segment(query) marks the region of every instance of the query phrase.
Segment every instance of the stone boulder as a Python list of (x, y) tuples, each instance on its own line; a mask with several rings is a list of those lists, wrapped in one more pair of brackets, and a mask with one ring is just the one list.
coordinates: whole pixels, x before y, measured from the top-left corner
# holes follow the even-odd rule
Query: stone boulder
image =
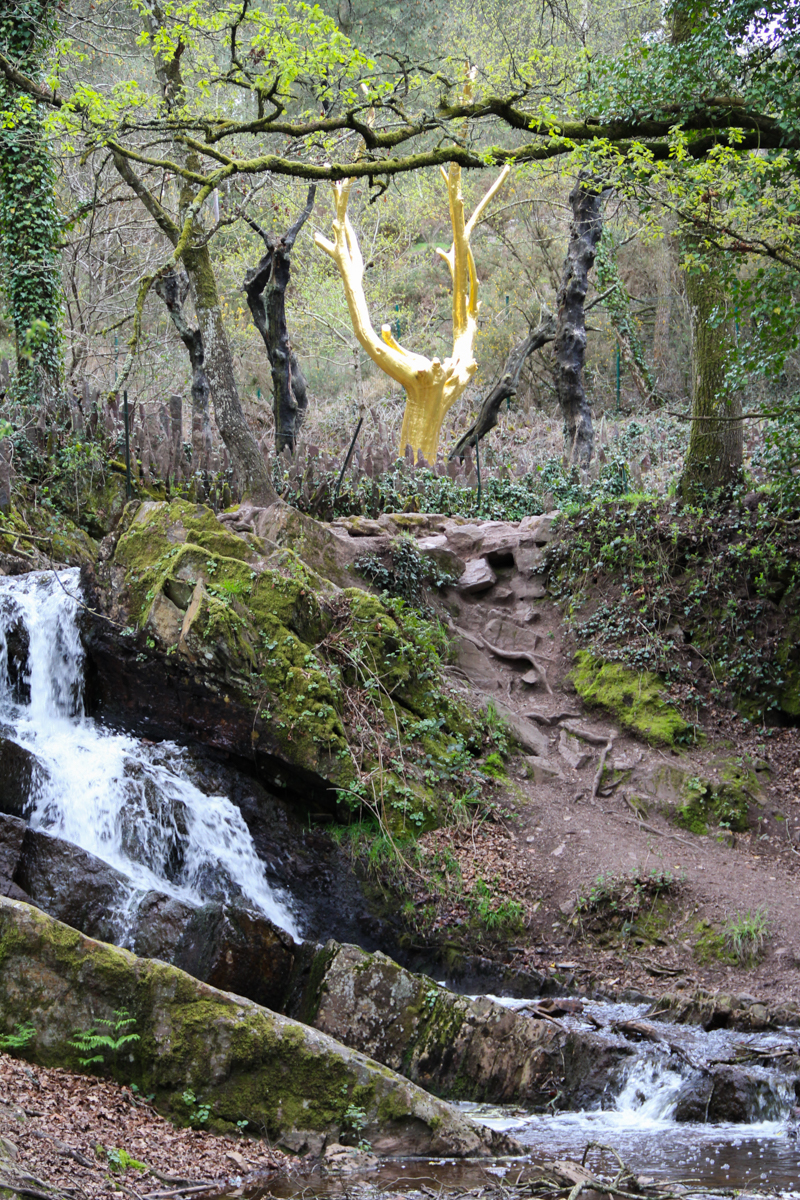
[(511, 1138), (484, 1128), (386, 1068), (320, 1032), (236, 996), (200, 983), (180, 970), (89, 939), (30, 906), (0, 897), (0, 944), (3, 956), (0, 977), (0, 1028), (10, 1031), (17, 1022), (30, 1022), (37, 1033), (24, 1056), (45, 1065), (77, 1070), (79, 1053), (70, 1043), (76, 1029), (90, 1029), (99, 1018), (112, 1018), (115, 1011), (125, 1009), (133, 1016), (139, 1039), (115, 1066), (118, 1078), (154, 1095), (158, 1109), (185, 1119), (184, 1092), (189, 1088), (211, 1111), (210, 1123), (245, 1121), (278, 1144), (345, 1143), (353, 1130), (353, 1109), (359, 1110), (359, 1133), (377, 1153), (462, 1157), (521, 1152)]
[(130, 945), (138, 955), (174, 963), (200, 980), (247, 997), (270, 1008), (282, 1007), (294, 966), (295, 945), (292, 938), (263, 915), (223, 903), (210, 903), (199, 907), (157, 891), (149, 891), (136, 903), (125, 902), (133, 887), (130, 877), (74, 844), (6, 817), (0, 820), (0, 874), (2, 878), (4, 846), (9, 859), (17, 854), (10, 880), (21, 890), (14, 898), (24, 898), (58, 920), (98, 940)]
[(185, 925), (170, 961), (188, 973), (222, 990), (245, 996), (263, 1006), (279, 1011), (283, 1009), (295, 959), (295, 943), (289, 934), (275, 926), (264, 915), (220, 903), (211, 903), (194, 910)]
[(768, 1080), (739, 1067), (720, 1064), (701, 1074), (693, 1075), (682, 1088), (678, 1096), (674, 1119), (679, 1122), (748, 1124), (766, 1119), (778, 1119), (782, 1110), (781, 1101)]
[(36, 792), (46, 774), (43, 767), (38, 763), (34, 755), (13, 741), (5, 737), (0, 738), (0, 813), (24, 818), (30, 814)]
[(22, 819), (0, 813), (0, 894), (15, 899), (25, 900), (29, 899), (24, 892), (13, 880), (21, 854), (27, 825)]
[(117, 941), (121, 938), (120, 900), (130, 888), (129, 878), (99, 858), (71, 843), (43, 831), (27, 828), (13, 881), (31, 898), (33, 903), (51, 916), (91, 936), (106, 941)]
[(381, 953), (367, 954), (359, 948), (330, 941), (311, 966), (310, 981), (298, 1015), (322, 1031), (384, 1063), (438, 1095), (481, 1102), (517, 1103), (541, 1110), (560, 1093), (568, 1100), (578, 1096), (581, 1105), (598, 1099), (607, 1083), (609, 1072), (631, 1051), (594, 1035), (568, 1029), (558, 1022), (525, 1017), (484, 997), (476, 1000), (449, 991), (425, 976), (411, 974)]

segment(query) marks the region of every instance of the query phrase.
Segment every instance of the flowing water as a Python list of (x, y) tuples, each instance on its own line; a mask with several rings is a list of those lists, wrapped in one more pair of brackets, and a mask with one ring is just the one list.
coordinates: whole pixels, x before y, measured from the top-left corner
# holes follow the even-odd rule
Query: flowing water
[(37, 572), (0, 580), (0, 732), (34, 755), (39, 766), (28, 815), (31, 826), (72, 842), (124, 873), (131, 882), (119, 897), (118, 928), (124, 945), (126, 921), (145, 892), (155, 889), (194, 904), (231, 899), (258, 910), (294, 936), (299, 936), (298, 921), (288, 898), (271, 890), (242, 815), (226, 796), (203, 794), (189, 778), (190, 764), (184, 750), (171, 743), (152, 744), (102, 727), (83, 713), (83, 652), (77, 622), (80, 586), (78, 568), (58, 572)]
[[(228, 898), (256, 909), (297, 937), (299, 923), (288, 898), (271, 890), (240, 812), (224, 795), (205, 795), (191, 781), (191, 763), (183, 749), (171, 743), (154, 744), (106, 729), (85, 715), (83, 704), (83, 651), (78, 631), (79, 573), (75, 569), (0, 579), (0, 733), (30, 751), (39, 768), (27, 814), (32, 826), (75, 843), (123, 873), (129, 881), (119, 896), (120, 941), (124, 944), (126, 922), (142, 896), (153, 888), (195, 904)], [(736, 1062), (743, 1049), (799, 1052), (800, 1030), (751, 1035), (658, 1023), (663, 1043), (640, 1042), (618, 1077), (611, 1080), (601, 1110), (532, 1115), (522, 1111), (463, 1104), (478, 1120), (512, 1133), (528, 1152), (530, 1163), (555, 1158), (580, 1158), (589, 1140), (614, 1147), (635, 1170), (660, 1179), (694, 1179), (711, 1192), (722, 1187), (800, 1196), (800, 1153), (789, 1113), (796, 1100), (793, 1076), (775, 1067), (746, 1067), (758, 1079), (758, 1120), (748, 1125), (683, 1124), (674, 1120), (677, 1096), (692, 1071), (713, 1062)], [(385, 1165), (369, 1177), (384, 1186), (411, 1188), (418, 1179), (437, 1185), (470, 1186), (484, 1177), (485, 1167), (441, 1161)], [(624, 1041), (613, 1022), (642, 1018), (647, 1009), (587, 1002), (584, 1013), (603, 1026), (603, 1036)], [(515, 1180), (525, 1163), (489, 1167), (493, 1173)], [(342, 1189), (321, 1180), (305, 1190), (319, 1194)], [(523, 1012), (527, 1001), (500, 1001)]]
[[(675, 1121), (677, 1094), (695, 1071), (712, 1063), (739, 1065), (744, 1052), (800, 1052), (800, 1029), (750, 1034), (723, 1029), (707, 1032), (700, 1027), (659, 1021), (653, 1023), (664, 1042), (632, 1042), (635, 1052), (616, 1080), (612, 1079), (602, 1109), (533, 1115), (518, 1111), (473, 1105), (461, 1106), (492, 1127), (508, 1131), (530, 1151), (533, 1161), (567, 1158), (579, 1161), (589, 1141), (613, 1147), (632, 1168), (655, 1179), (696, 1180), (707, 1188), (739, 1188), (756, 1192), (795, 1194), (800, 1187), (800, 1148), (790, 1110), (798, 1103), (794, 1086), (796, 1072), (785, 1073), (778, 1067), (748, 1064), (745, 1071), (758, 1082), (758, 1119), (749, 1124), (706, 1124)], [(586, 1002), (583, 1013), (603, 1025), (602, 1035), (622, 1044), (628, 1039), (612, 1030), (613, 1022), (645, 1019), (648, 1007)], [(526, 1001), (499, 1000), (504, 1004), (524, 1011)], [(569, 1017), (564, 1023), (587, 1026), (580, 1017)]]

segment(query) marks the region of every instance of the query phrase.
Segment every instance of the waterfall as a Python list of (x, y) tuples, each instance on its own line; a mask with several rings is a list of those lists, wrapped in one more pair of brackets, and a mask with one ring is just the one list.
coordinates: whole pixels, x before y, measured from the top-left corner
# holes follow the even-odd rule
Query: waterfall
[(203, 794), (190, 779), (191, 765), (185, 750), (167, 741), (156, 745), (107, 729), (85, 716), (83, 704), (83, 651), (77, 621), (80, 604), (79, 570), (75, 568), (56, 572), (34, 572), (0, 582), (0, 731), (32, 754), (40, 767), (27, 813), (31, 826), (72, 842), (125, 874), (131, 881), (128, 895), (120, 898), (120, 912), (130, 911), (147, 891), (155, 889), (197, 905), (213, 900), (230, 900), (254, 908), (297, 938), (299, 931), (287, 897), (271, 890), (242, 815), (226, 796)]

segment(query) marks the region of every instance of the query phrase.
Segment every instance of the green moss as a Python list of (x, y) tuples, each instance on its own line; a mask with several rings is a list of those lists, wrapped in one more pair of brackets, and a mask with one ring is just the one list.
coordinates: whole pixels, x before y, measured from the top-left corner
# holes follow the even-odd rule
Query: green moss
[(676, 809), (678, 823), (695, 834), (702, 835), (706, 833), (709, 822), (713, 822), (723, 828), (743, 833), (749, 826), (749, 812), (751, 801), (756, 801), (761, 790), (754, 772), (732, 760), (722, 767), (720, 780), (705, 779), (695, 776), (684, 779), (681, 790), (682, 801)]
[(700, 963), (707, 963), (717, 961), (730, 965), (736, 965), (736, 958), (727, 947), (726, 939), (724, 933), (716, 929), (708, 919), (703, 919), (696, 924), (695, 929), (696, 939), (694, 945), (694, 953)]
[(599, 705), (611, 711), (622, 724), (653, 742), (670, 745), (688, 732), (689, 727), (666, 696), (663, 678), (649, 671), (638, 672), (615, 662), (605, 662), (586, 651), (579, 651), (571, 677), (578, 693), (586, 703)]

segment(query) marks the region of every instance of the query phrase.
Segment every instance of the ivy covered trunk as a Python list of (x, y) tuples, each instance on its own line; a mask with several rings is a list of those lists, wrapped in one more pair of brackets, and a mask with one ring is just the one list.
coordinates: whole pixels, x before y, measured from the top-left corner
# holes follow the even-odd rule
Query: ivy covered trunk
[[(59, 244), (62, 229), (55, 198), (55, 172), (45, 144), (41, 111), (28, 95), (19, 93), (6, 77), (0, 80), (0, 255), (4, 264), (4, 287), (14, 329), (17, 367), (16, 393), (22, 401), (52, 403), (61, 392), (60, 326), (62, 297)], [(0, 43), (6, 56), (25, 74), (36, 79), (40, 75), (44, 56), (55, 30), (54, 5), (48, 0), (26, 0), (0, 8)]]
[(733, 337), (733, 319), (725, 313), (726, 296), (712, 262), (703, 270), (696, 262), (686, 273), (686, 290), (691, 316), (692, 348), (692, 421), (689, 444), (681, 484), (681, 491), (685, 499), (692, 499), (712, 490), (734, 483), (740, 476), (743, 458), (742, 410), (740, 397), (729, 389), (727, 383), (727, 356)]
[(566, 455), (570, 462), (586, 467), (590, 462), (594, 446), (594, 435), (591, 414), (583, 383), (583, 372), (586, 350), (585, 299), (588, 288), (588, 275), (594, 264), (603, 226), (602, 213), (603, 192), (580, 176), (569, 196), (573, 213), (568, 250), (562, 280), (557, 297), (558, 313), (558, 327), (555, 339), (557, 396), (564, 419)]

